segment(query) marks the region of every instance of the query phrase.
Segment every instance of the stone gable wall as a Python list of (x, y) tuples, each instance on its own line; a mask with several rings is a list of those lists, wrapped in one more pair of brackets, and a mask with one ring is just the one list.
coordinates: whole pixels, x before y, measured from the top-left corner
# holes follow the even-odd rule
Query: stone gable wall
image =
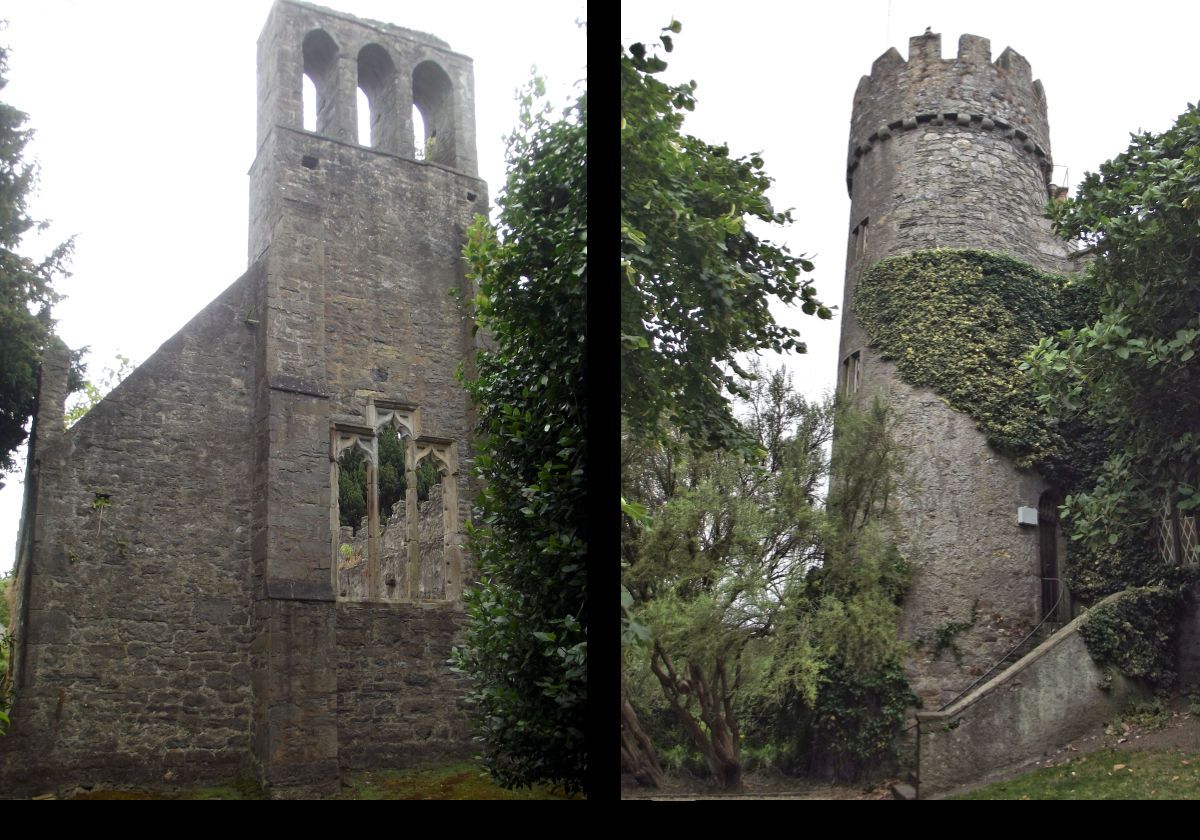
[(261, 273), (251, 270), (181, 330), (73, 428), (42, 446), (35, 541), (16, 572), (30, 587), (12, 732), (0, 741), (0, 776), (7, 790), (40, 792), (56, 780), (157, 781), (236, 771), (247, 765), (250, 715), (250, 611), (249, 546), (252, 508), (248, 480), (253, 457), (250, 429), (256, 336), (245, 322)]
[[(60, 435), (63, 382), (44, 382), (34, 440), (37, 463), (23, 538), (21, 617), (25, 628), (13, 734), (0, 740), (0, 782), (35, 793), (59, 781), (156, 782), (254, 772), (275, 797), (319, 796), (337, 792), (339, 768), (470, 753), (470, 733), (462, 707), (465, 683), (448, 668), (450, 652), (466, 621), (462, 604), (337, 603), (331, 509), (334, 424), (366, 421), (369, 400), (415, 405), (417, 443), (442, 454), (458, 524), (445, 541), (446, 556), (457, 558), (476, 485), (471, 475), (474, 412), (455, 372), (475, 351), (470, 313), (449, 293), (466, 283), (461, 251), (468, 224), (488, 207), (486, 185), (475, 176), (472, 63), (431, 36), (287, 0), (277, 0), (259, 42), (259, 147), (251, 171), (250, 270), (108, 396), (70, 434)], [(302, 130), (299, 109), (304, 40), (318, 28), (342, 51), (328, 69), (322, 134)], [(384, 131), (378, 148), (359, 146), (350, 135), (355, 76), (365, 57), (396, 72), (373, 77)], [(421, 96), (435, 118), (440, 144), (431, 162), (413, 159), (410, 113)], [(441, 531), (421, 542), (443, 546)]]

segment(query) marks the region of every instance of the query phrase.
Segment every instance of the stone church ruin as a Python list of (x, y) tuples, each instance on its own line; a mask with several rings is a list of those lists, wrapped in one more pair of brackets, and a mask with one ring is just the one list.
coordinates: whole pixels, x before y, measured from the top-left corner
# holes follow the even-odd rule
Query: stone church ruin
[[(336, 792), (340, 772), (469, 755), (471, 732), (462, 704), (465, 682), (446, 664), (465, 619), (460, 598), (472, 575), (461, 545), (475, 488), (470, 475), (473, 409), (454, 372), (475, 350), (471, 318), (450, 293), (465, 282), (461, 250), (472, 217), (487, 210), (487, 187), (476, 175), (472, 61), (429, 35), (288, 0), (278, 0), (258, 40), (257, 154), (250, 171), (249, 269), (72, 428), (62, 428), (68, 359), (61, 345), (47, 352), (31, 443), (16, 573), (13, 725), (0, 743), (0, 785), (8, 794), (39, 793), (69, 782), (143, 783), (212, 779), (251, 771), (277, 797)], [(357, 453), (366, 475), (366, 521), (345, 535), (339, 516), (339, 484), (347, 453)], [(402, 452), (402, 494), (388, 510), (379, 510), (379, 447), (383, 435)], [(316, 130), (302, 128), (302, 79), (316, 88)], [(370, 101), (370, 146), (357, 142), (357, 89)], [(417, 157), (412, 107), (423, 119), (425, 158)], [(433, 482), (418, 497), (419, 472)]]

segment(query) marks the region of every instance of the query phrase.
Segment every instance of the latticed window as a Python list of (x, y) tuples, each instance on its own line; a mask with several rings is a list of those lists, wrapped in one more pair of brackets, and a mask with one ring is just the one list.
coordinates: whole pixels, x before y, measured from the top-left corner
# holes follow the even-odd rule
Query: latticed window
[(1169, 495), (1164, 497), (1158, 520), (1158, 549), (1161, 557), (1167, 562), (1173, 565), (1200, 566), (1200, 548), (1198, 544), (1196, 515), (1183, 515)]

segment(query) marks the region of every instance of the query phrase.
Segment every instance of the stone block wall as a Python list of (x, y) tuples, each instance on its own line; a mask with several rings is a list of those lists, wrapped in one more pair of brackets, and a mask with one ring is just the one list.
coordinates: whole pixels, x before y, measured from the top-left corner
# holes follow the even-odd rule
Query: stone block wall
[[(471, 314), (450, 292), (466, 283), (461, 251), (472, 217), (487, 210), (486, 186), (475, 175), (471, 62), (431, 36), (287, 0), (277, 0), (259, 42), (259, 150), (251, 172), (250, 270), (66, 434), (61, 433), (66, 364), (60, 352), (45, 369), (32, 451), (36, 460), (21, 540), (17, 723), (0, 745), (0, 781), (8, 791), (38, 792), (61, 781), (148, 782), (211, 778), (252, 770), (276, 797), (335, 793), (340, 768), (469, 753), (470, 733), (460, 704), (465, 684), (449, 670), (450, 649), (462, 629), (460, 542), (477, 486), (471, 477), (474, 410), (454, 374), (475, 352)], [(420, 543), (446, 559), (439, 583), (449, 601), (438, 604), (337, 603), (334, 437), (346, 422), (371, 437), (376, 405), (408, 405), (419, 454), (437, 455), (446, 475), (434, 519), (444, 527)], [(318, 134), (300, 127), (300, 80), (312, 61), (327, 59), (318, 104)], [(378, 147), (365, 147), (351, 137), (355, 81), (369, 85)], [(413, 159), (410, 112), (416, 103), (439, 140), (428, 161)]]
[[(922, 799), (953, 793), (958, 788), (976, 786), (996, 776), (1029, 763), (1118, 715), (1128, 701), (1145, 695), (1142, 689), (1117, 673), (1108, 678), (1091, 658), (1078, 628), (1087, 618), (1086, 614), (1074, 620), (1004, 672), (941, 712), (919, 712), (919, 792)], [(1120, 592), (1100, 603), (1106, 603), (1123, 596)]]
[(153, 781), (236, 772), (249, 766), (250, 676), (249, 647), (251, 636), (249, 554), (252, 503), (248, 480), (253, 459), (252, 443), (244, 433), (250, 423), (256, 335), (245, 322), (258, 272), (251, 270), (195, 318), (67, 433), (38, 429), (39, 467), (35, 535), (17, 568), (21, 586), (27, 585), (13, 731), (0, 741), (0, 776), (10, 791), (36, 791), (61, 780)]
[[(920, 646), (914, 650), (907, 670), (912, 687), (930, 709), (949, 701), (1020, 642), (1038, 621), (1041, 593), (1037, 529), (1017, 525), (1017, 507), (1036, 505), (1045, 484), (1035, 472), (1019, 470), (989, 447), (970, 416), (951, 410), (939, 396), (926, 388), (913, 388), (902, 381), (893, 364), (871, 353), (865, 364), (875, 365), (875, 381), (896, 412), (896, 437), (907, 447), (905, 489), (896, 530), (901, 551), (913, 566), (912, 582), (904, 601), (899, 630), (901, 637)], [(950, 639), (951, 646), (938, 650), (938, 636), (953, 626), (960, 628)]]
[(343, 768), (387, 767), (400, 768), (433, 761), (468, 758), (473, 752), (472, 732), (464, 704), (466, 678), (450, 671), (447, 665), (453, 646), (460, 641), (466, 618), (461, 609), (447, 604), (381, 604), (339, 602), (337, 606), (337, 687), (339, 760)]

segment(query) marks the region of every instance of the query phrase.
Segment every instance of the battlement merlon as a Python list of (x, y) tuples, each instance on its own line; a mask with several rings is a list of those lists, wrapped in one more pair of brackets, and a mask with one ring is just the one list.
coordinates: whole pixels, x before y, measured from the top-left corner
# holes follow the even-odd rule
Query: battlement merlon
[(898, 131), (915, 129), (919, 124), (953, 122), (1006, 131), (1049, 166), (1050, 150), (1046, 96), (1041, 81), (1033, 79), (1029, 61), (1009, 47), (993, 63), (989, 39), (964, 33), (959, 39), (957, 57), (950, 59), (941, 58), (941, 35), (929, 32), (910, 38), (907, 62), (892, 47), (873, 62), (870, 75), (863, 76), (855, 92), (848, 156), (848, 172), (852, 172), (858, 159), (880, 140)]

